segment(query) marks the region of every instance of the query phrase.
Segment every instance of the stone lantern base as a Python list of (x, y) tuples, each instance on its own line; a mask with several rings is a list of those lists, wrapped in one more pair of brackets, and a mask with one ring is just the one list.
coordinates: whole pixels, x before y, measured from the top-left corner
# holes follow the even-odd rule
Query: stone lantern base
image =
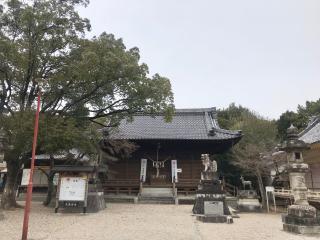
[(201, 180), (197, 190), (196, 195), (195, 203), (193, 207), (193, 212), (196, 216), (197, 220), (204, 222), (219, 223), (233, 223), (232, 217), (226, 202), (225, 197), (225, 193), (222, 188), (222, 186), (219, 180), (215, 179), (216, 180)]
[(316, 211), (316, 210), (313, 206), (307, 205), (293, 205), (288, 208), (288, 213), (282, 216), (283, 227), (284, 231), (296, 233), (301, 234), (320, 234), (320, 216), (317, 216)]

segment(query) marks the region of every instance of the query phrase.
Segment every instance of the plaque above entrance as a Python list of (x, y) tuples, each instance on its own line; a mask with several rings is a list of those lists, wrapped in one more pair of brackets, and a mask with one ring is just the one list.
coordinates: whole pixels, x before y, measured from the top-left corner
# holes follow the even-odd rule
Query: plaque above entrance
[(167, 175), (163, 174), (158, 175), (158, 176), (155, 174), (151, 174), (150, 179), (150, 183), (153, 184), (166, 184), (167, 182)]

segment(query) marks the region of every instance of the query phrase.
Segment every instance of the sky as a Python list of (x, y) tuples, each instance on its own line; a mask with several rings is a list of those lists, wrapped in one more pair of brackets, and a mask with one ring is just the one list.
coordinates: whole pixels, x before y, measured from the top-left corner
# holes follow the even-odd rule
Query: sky
[(210, 107), (225, 108), (232, 102), (249, 108), (269, 119), (275, 119), (287, 110), (295, 111), (297, 106), (320, 98), (320, 0), (314, 0), (91, 0), (89, 7), (80, 9), (81, 16), (89, 18), (92, 26), (89, 36), (97, 36), (103, 32), (112, 33), (118, 38), (122, 38), (128, 49), (135, 46), (140, 49), (141, 61), (146, 63), (149, 67), (151, 75), (157, 73), (170, 79), (175, 99), (175, 108), (205, 108)]

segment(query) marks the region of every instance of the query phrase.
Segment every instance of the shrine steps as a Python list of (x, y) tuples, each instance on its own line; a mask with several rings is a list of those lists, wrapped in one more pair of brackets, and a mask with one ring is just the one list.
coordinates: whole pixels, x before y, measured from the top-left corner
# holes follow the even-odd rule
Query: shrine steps
[(172, 188), (158, 187), (144, 187), (141, 192), (141, 193), (138, 198), (138, 203), (145, 204), (174, 204), (175, 202)]
[(141, 204), (174, 204), (175, 202), (174, 198), (172, 197), (144, 197), (140, 196), (138, 199), (138, 203)]

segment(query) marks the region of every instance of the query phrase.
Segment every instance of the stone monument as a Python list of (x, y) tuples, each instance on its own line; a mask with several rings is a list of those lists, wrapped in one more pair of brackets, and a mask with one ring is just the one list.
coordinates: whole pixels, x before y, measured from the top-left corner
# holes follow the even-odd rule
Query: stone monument
[(287, 139), (279, 149), (286, 152), (287, 160), (287, 167), (289, 174), (290, 185), (291, 189), (294, 199), (294, 204), (288, 207), (288, 213), (282, 216), (283, 226), (283, 230), (290, 232), (304, 234), (315, 234), (320, 233), (320, 218), (317, 214), (316, 209), (308, 203), (307, 194), (308, 190), (305, 183), (305, 173), (308, 172), (308, 164), (303, 162), (302, 152), (310, 147), (303, 141), (298, 139), (297, 129), (292, 124), (291, 127), (287, 129)]
[(201, 178), (196, 195), (195, 203), (193, 207), (193, 213), (197, 215), (197, 219), (204, 222), (212, 222), (219, 223), (228, 222), (232, 222), (231, 214), (225, 200), (225, 193), (222, 187), (222, 185), (217, 176), (217, 164), (215, 160), (211, 161), (209, 155), (210, 154), (202, 154), (201, 159), (205, 169), (201, 173)]
[(237, 202), (237, 206), (240, 211), (243, 212), (259, 212), (262, 210), (262, 206), (260, 202), (259, 203), (259, 198), (257, 193), (256, 190), (240, 190), (239, 189), (237, 198), (238, 198)]
[[(245, 180), (243, 176), (241, 176), (240, 179), (242, 183), (243, 189), (238, 191), (237, 200), (237, 206), (240, 211), (245, 212), (258, 212), (262, 210), (262, 205), (260, 204), (258, 195), (256, 191), (252, 189), (252, 182), (250, 181)], [(245, 189), (247, 185), (249, 189)]]

